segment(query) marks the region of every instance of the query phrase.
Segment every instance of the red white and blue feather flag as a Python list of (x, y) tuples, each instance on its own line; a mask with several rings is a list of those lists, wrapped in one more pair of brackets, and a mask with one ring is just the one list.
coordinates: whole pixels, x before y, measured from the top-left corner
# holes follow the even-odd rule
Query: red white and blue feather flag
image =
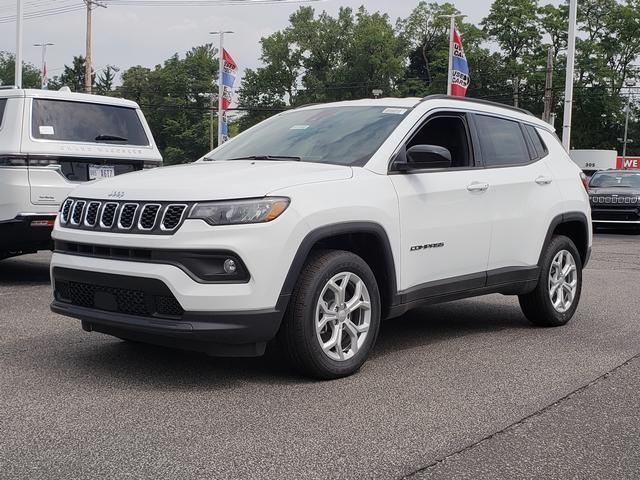
[(221, 126), (222, 142), (228, 141), (229, 136), (228, 123), (226, 113), (230, 106), (232, 101), (233, 89), (235, 82), (238, 68), (236, 63), (227, 51), (223, 49), (223, 61), (224, 63), (222, 75), (222, 86), (223, 90), (222, 101), (222, 121)]
[(453, 35), (452, 64), (451, 87), (451, 95), (456, 96), (465, 96), (470, 82), (468, 62), (465, 55), (460, 35), (456, 28)]

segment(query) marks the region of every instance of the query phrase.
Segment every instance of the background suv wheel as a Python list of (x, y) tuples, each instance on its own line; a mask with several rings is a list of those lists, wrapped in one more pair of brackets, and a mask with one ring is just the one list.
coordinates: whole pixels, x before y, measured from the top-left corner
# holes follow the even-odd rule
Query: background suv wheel
[(280, 343), (291, 364), (301, 372), (322, 379), (332, 379), (350, 375), (358, 370), (366, 359), (377, 338), (380, 321), (380, 297), (375, 276), (364, 260), (351, 252), (341, 251), (317, 251), (310, 256), (299, 278), (279, 334)]
[(573, 316), (577, 308), (581, 294), (582, 280), (582, 264), (580, 255), (571, 239), (565, 236), (553, 236), (542, 257), (541, 267), (537, 286), (535, 290), (528, 294), (519, 296), (519, 300), (523, 313), (533, 324), (548, 327), (560, 326), (566, 324)]

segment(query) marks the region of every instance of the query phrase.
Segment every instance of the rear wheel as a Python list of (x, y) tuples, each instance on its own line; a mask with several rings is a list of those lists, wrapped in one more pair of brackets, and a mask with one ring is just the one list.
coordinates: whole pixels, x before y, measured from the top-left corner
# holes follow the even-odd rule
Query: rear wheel
[(320, 251), (313, 254), (307, 262), (299, 278), (279, 334), (279, 341), (291, 364), (302, 373), (321, 379), (332, 379), (347, 376), (356, 372), (366, 360), (376, 340), (380, 322), (380, 298), (375, 276), (364, 260), (351, 252), (341, 251)]
[(534, 291), (528, 294), (519, 296), (519, 301), (523, 312), (530, 322), (539, 326), (552, 327), (564, 325), (572, 318), (577, 308), (581, 294), (582, 280), (582, 264), (580, 256), (574, 243), (568, 237), (559, 235), (553, 237), (542, 257), (541, 266), (537, 287)]

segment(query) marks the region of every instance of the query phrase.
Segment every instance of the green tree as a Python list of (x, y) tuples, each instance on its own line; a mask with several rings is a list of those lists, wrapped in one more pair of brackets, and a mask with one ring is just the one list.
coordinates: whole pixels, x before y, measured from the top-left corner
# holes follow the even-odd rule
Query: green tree
[(116, 75), (119, 71), (119, 68), (111, 65), (107, 65), (100, 73), (96, 75), (96, 79), (95, 88), (96, 93), (102, 95), (107, 95), (111, 93), (114, 88), (114, 83), (116, 79)]
[[(15, 56), (7, 52), (0, 51), (0, 85), (15, 85)], [(25, 88), (41, 88), (41, 75), (39, 70), (33, 64), (27, 63), (23, 63), (22, 80), (22, 86)]]

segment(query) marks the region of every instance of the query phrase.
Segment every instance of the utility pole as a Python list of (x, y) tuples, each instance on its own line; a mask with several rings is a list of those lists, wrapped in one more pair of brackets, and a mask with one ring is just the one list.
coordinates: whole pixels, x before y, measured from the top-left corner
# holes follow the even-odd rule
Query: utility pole
[(213, 35), (219, 35), (219, 64), (218, 99), (218, 146), (222, 145), (223, 135), (222, 129), (223, 117), (223, 103), (224, 87), (223, 83), (224, 65), (224, 35), (235, 33), (232, 31), (215, 31), (209, 33)]
[(41, 88), (45, 88), (45, 78), (46, 52), (47, 46), (53, 46), (54, 44), (55, 43), (46, 42), (42, 42), (44, 43), (37, 44), (33, 44), (34, 46), (43, 48), (42, 49), (41, 64)]
[(450, 18), (449, 47), (448, 74), (447, 91), (447, 95), (451, 95), (452, 91), (453, 69), (453, 63), (454, 41), (454, 32), (456, 28), (456, 18), (463, 18), (467, 15), (457, 14), (452, 14), (450, 15), (440, 15), (439, 18)]
[(18, 88), (22, 88), (22, 48), (23, 26), (23, 7), (22, 0), (17, 0), (16, 32), (16, 42), (15, 65), (15, 70), (14, 83)]
[(564, 147), (568, 152), (570, 148), (572, 116), (573, 89), (574, 79), (575, 48), (576, 44), (577, 3), (577, 0), (570, 0), (569, 14), (568, 37), (567, 63), (566, 68), (563, 128), (562, 142)]
[(634, 79), (626, 79), (625, 83), (629, 90), (628, 93), (628, 97), (626, 106), (625, 127), (624, 129), (623, 146), (622, 158), (623, 168), (626, 160), (627, 144), (629, 143), (628, 136), (628, 128), (630, 112), (631, 105), (632, 89), (636, 83)]
[(85, 66), (85, 93), (90, 94), (92, 89), (92, 9), (99, 7), (106, 8), (106, 5), (100, 3), (96, 0), (83, 0), (87, 7), (86, 20), (86, 43)]
[(552, 85), (553, 77), (553, 48), (549, 46), (548, 52), (546, 74), (545, 86), (544, 103), (544, 109), (543, 113), (542, 120), (550, 124), (551, 116), (552, 105), (553, 95)]

